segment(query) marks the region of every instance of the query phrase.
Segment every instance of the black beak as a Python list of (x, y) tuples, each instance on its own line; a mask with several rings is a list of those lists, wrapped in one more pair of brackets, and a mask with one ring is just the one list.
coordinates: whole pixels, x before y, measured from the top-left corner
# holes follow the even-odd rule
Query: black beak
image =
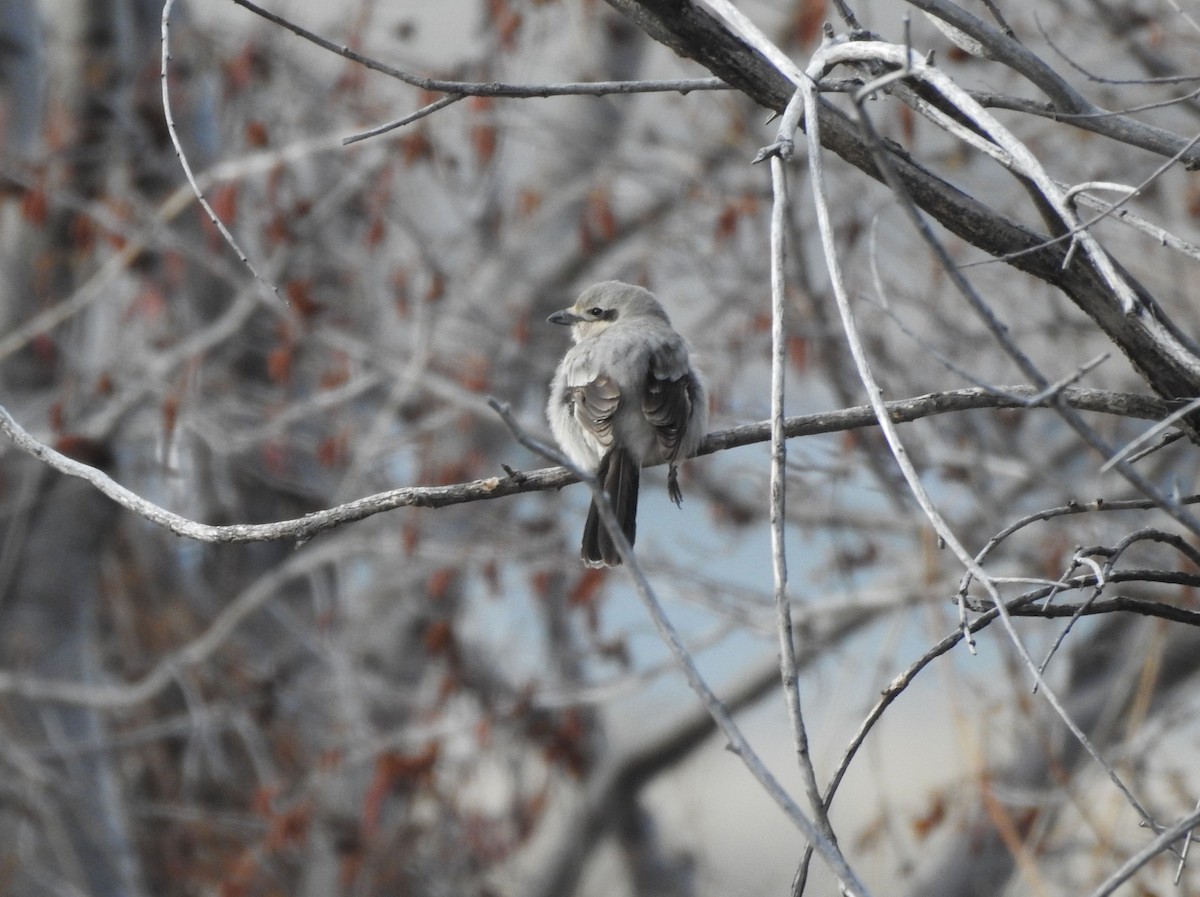
[(548, 323), (563, 325), (572, 325), (582, 320), (582, 319), (570, 309), (564, 309), (551, 314), (547, 319)]

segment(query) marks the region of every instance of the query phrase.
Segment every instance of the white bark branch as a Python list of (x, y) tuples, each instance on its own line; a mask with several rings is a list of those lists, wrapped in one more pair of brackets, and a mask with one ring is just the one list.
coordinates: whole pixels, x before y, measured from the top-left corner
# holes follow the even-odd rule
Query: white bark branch
[[(19, 448), (59, 472), (84, 479), (123, 507), (178, 535), (208, 543), (226, 543), (286, 540), (303, 541), (323, 531), (401, 507), (440, 507), (562, 487), (578, 480), (564, 467), (551, 467), (443, 486), (409, 486), (381, 492), (293, 519), (261, 524), (210, 525), (194, 521), (152, 503), (118, 483), (102, 471), (67, 456), (35, 438), (16, 421), (8, 410), (0, 405), (0, 430)], [(1038, 391), (1026, 386), (1004, 386), (994, 392), (978, 388), (936, 393), (884, 404), (891, 419), (898, 423), (969, 409), (1050, 407), (1048, 400), (1030, 406), (1024, 402)], [(1173, 403), (1143, 395), (1072, 388), (1060, 392), (1060, 399), (1078, 409), (1159, 421), (1176, 408)], [(788, 438), (844, 431), (876, 425), (877, 419), (871, 405), (787, 418), (783, 427)], [(709, 433), (697, 454), (702, 455), (767, 441), (770, 436), (770, 422), (760, 422)]]

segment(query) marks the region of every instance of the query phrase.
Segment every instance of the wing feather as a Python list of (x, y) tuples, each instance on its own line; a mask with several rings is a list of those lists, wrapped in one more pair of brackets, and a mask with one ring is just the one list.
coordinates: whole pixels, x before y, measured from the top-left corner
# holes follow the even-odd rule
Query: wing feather
[(603, 374), (582, 385), (569, 387), (567, 391), (573, 414), (578, 423), (605, 448), (611, 447), (613, 440), (613, 421), (620, 404), (620, 391), (615, 379)]
[(643, 413), (654, 428), (664, 460), (673, 461), (678, 457), (688, 423), (692, 418), (693, 406), (697, 396), (698, 384), (689, 367), (685, 348), (677, 345), (664, 345), (652, 354), (648, 368), (643, 400)]

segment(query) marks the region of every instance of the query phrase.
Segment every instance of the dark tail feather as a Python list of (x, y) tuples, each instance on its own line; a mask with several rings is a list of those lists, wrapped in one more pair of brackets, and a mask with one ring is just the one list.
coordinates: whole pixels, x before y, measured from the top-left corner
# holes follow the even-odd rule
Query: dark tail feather
[[(603, 489), (608, 496), (616, 517), (627, 540), (632, 547), (636, 532), (636, 520), (640, 475), (640, 466), (627, 451), (621, 448), (611, 450), (602, 460), (597, 471), (597, 477)], [(585, 564), (590, 567), (617, 566), (622, 563), (620, 555), (600, 517), (593, 501), (589, 508), (582, 539), (581, 556)]]

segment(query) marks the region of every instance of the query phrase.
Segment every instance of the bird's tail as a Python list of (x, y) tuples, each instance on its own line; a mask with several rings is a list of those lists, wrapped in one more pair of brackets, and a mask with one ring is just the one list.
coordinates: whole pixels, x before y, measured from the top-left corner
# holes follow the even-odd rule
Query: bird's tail
[[(640, 465), (626, 449), (617, 447), (604, 456), (597, 470), (597, 477), (612, 506), (617, 520), (629, 544), (633, 546), (636, 530), (636, 520), (640, 475)], [(618, 566), (622, 563), (620, 555), (593, 502), (589, 508), (582, 539), (581, 557), (588, 567)]]

